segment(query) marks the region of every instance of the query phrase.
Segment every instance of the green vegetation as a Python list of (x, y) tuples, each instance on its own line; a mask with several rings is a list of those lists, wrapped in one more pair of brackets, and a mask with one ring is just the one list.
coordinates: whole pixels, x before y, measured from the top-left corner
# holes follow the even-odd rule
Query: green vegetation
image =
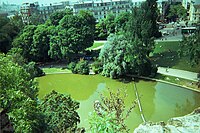
[(176, 21), (176, 18), (179, 18), (180, 20), (185, 19), (183, 20), (187, 19), (187, 9), (186, 9), (181, 5), (183, 4), (178, 4), (176, 5), (170, 5), (169, 14), (167, 16), (168, 18), (174, 21)]
[[(11, 20), (6, 17), (4, 17), (0, 16), (0, 23), (1, 21), (0, 26), (0, 54), (1, 52), (3, 53), (7, 53), (9, 49), (10, 50), (12, 46), (11, 46), (13, 39), (17, 36), (20, 31), (21, 27), (23, 27), (23, 24), (21, 19), (16, 15), (17, 16), (14, 16), (12, 20)], [(17, 24), (21, 24), (20, 26)]]
[(73, 73), (78, 74), (83, 74), (88, 75), (89, 73), (89, 62), (84, 60), (80, 60), (79, 62), (75, 63), (76, 62), (71, 62), (68, 66), (68, 67)]
[[(32, 62), (28, 64), (23, 64), (23, 66), (18, 65), (23, 61), (14, 62), (15, 57), (19, 54), (16, 53), (12, 55), (6, 55), (0, 54), (0, 85), (0, 108), (6, 111), (6, 113), (9, 117), (9, 119), (13, 125), (15, 132), (19, 133), (22, 131), (25, 133), (44, 132), (49, 131), (53, 132), (62, 131), (76, 130), (77, 124), (79, 121), (79, 117), (76, 111), (79, 107), (79, 104), (70, 98), (72, 97), (59, 94), (55, 91), (46, 96), (44, 100), (40, 104), (37, 97), (38, 91), (37, 85), (34, 79), (37, 71), (34, 66), (36, 65)], [(56, 109), (59, 109), (55, 112), (55, 111)]]
[(183, 43), (178, 41), (174, 41), (170, 42), (157, 42), (155, 46), (154, 52), (150, 54), (151, 56), (151, 60), (152, 60), (154, 64), (158, 64), (158, 66), (169, 67), (177, 69), (185, 70), (195, 72), (199, 72), (199, 66), (198, 64), (194, 64), (191, 66), (190, 58), (190, 54), (183, 54), (180, 58), (179, 54), (181, 54), (178, 52), (183, 51), (181, 52), (185, 53), (184, 51), (189, 49), (189, 47), (185, 45), (185, 47), (181, 49), (181, 45), (183, 45)]
[(73, 58), (76, 58), (77, 54), (82, 53), (84, 50), (92, 45), (94, 41), (95, 23), (95, 19), (91, 13), (87, 11), (80, 11), (78, 15), (73, 15), (71, 11), (67, 10), (65, 12), (57, 13), (52, 14), (49, 20), (47, 20), (45, 24), (35, 25), (27, 25), (23, 30), (21, 34), (14, 40), (13, 44), (14, 48), (22, 48), (21, 54), (29, 60), (27, 61), (46, 61), (50, 59), (60, 60), (61, 59), (73, 60)]
[(45, 122), (47, 124), (47, 128), (46, 132), (50, 132), (54, 133), (61, 132), (59, 133), (71, 132), (75, 132), (75, 131), (77, 127), (77, 123), (81, 122), (80, 121), (80, 118), (76, 110), (79, 108), (79, 103), (75, 101), (73, 101), (69, 95), (66, 95), (55, 92), (57, 91), (52, 91), (51, 93), (46, 95), (42, 101), (39, 106), (40, 111), (42, 112), (44, 116)]
[(135, 106), (135, 103), (132, 104), (130, 108), (126, 110), (125, 107), (125, 99), (127, 96), (126, 92), (125, 91), (122, 95), (122, 90), (118, 89), (116, 93), (111, 92), (109, 88), (109, 96), (105, 96), (101, 94), (101, 102), (97, 101), (95, 101), (94, 106), (95, 113), (94, 111), (90, 116), (89, 122), (90, 126), (90, 129), (92, 133), (96, 133), (97, 132), (102, 133), (106, 132), (113, 133), (119, 132), (117, 133), (128, 132), (129, 130), (125, 123), (125, 121)]

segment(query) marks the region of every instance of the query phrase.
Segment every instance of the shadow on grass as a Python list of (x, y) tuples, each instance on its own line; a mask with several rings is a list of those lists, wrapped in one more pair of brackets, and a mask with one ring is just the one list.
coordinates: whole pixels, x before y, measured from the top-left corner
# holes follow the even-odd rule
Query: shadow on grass
[(173, 51), (164, 51), (166, 52), (158, 53), (154, 54), (151, 58), (151, 59), (153, 63), (153, 64), (164, 67), (172, 67), (176, 65), (179, 60), (179, 58), (177, 52)]

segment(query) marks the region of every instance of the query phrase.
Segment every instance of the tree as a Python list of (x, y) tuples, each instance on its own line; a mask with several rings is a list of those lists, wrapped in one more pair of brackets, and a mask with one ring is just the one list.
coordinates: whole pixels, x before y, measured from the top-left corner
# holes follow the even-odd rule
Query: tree
[(180, 43), (180, 47), (181, 47), (179, 51), (179, 55), (189, 55), (189, 58), (191, 65), (194, 65), (199, 63), (200, 53), (200, 31), (197, 31), (195, 34), (191, 35), (188, 37), (184, 37), (182, 42)]
[(106, 97), (101, 94), (101, 101), (95, 101), (94, 106), (94, 110), (96, 111), (89, 115), (90, 118), (89, 119), (90, 129), (92, 133), (97, 133), (95, 132), (102, 133), (107, 132), (112, 133), (116, 133), (128, 132), (129, 130), (126, 125), (125, 122), (126, 119), (135, 106), (136, 102), (134, 102), (131, 106), (131, 107), (126, 110), (125, 103), (125, 98), (127, 97), (127, 93), (123, 91), (125, 93), (122, 93), (122, 90), (118, 89), (116, 93), (111, 92), (108, 88), (108, 90), (109, 96)]
[(8, 115), (11, 122), (13, 123), (15, 132), (20, 132), (22, 131), (26, 133), (43, 131), (41, 124), (42, 120), (41, 119), (40, 114), (37, 108), (37, 103), (36, 99), (38, 91), (38, 88), (36, 87), (36, 83), (31, 79), (29, 74), (27, 73), (25, 69), (18, 65), (13, 62), (10, 56), (6, 56), (1, 54), (0, 57), (0, 88), (0, 108), (4, 109)]
[(125, 30), (125, 27), (128, 21), (129, 21), (129, 16), (130, 18), (131, 13), (127, 12), (120, 12), (115, 18), (114, 23), (115, 21), (115, 28), (117, 31), (124, 30)]
[(37, 26), (33, 25), (27, 25), (23, 30), (21, 35), (13, 41), (13, 46), (14, 48), (18, 48), (22, 49), (22, 53), (21, 53), (23, 57), (25, 57), (30, 61), (34, 60), (36, 59), (33, 52), (30, 51), (34, 51), (33, 45), (33, 41), (34, 31), (36, 30)]
[(142, 20), (149, 22), (147, 23), (151, 23), (150, 29), (149, 33), (150, 32), (151, 37), (156, 37), (156, 38), (161, 36), (161, 33), (159, 32), (159, 28), (157, 24), (158, 14), (157, 4), (157, 0), (146, 0), (146, 1), (142, 3), (141, 8), (142, 11), (140, 15), (142, 15), (142, 17), (141, 16), (137, 16), (142, 18), (144, 19)]
[(187, 10), (180, 4), (176, 4), (178, 5), (170, 5), (169, 14), (167, 16), (168, 18), (174, 21), (176, 21), (177, 18), (182, 19), (180, 20), (185, 19), (186, 19), (187, 15)]
[(53, 132), (58, 133), (56, 132), (62, 133), (69, 132), (73, 132), (75, 131), (77, 127), (77, 123), (81, 122), (80, 121), (80, 117), (79, 117), (77, 112), (76, 111), (79, 107), (79, 103), (75, 101), (73, 101), (69, 95), (66, 95), (55, 92), (57, 91), (52, 91), (51, 93), (45, 96), (43, 100), (39, 106), (40, 110), (44, 113), (45, 117), (45, 121), (47, 125), (48, 128), (47, 129), (48, 132)]
[(31, 50), (31, 54), (33, 55), (35, 59), (33, 60), (38, 61), (45, 61), (49, 59), (48, 53), (49, 49), (50, 38), (51, 32), (50, 33), (51, 28), (55, 28), (51, 26), (47, 27), (46, 25), (38, 25), (34, 32), (32, 45), (33, 45)]
[[(84, 50), (92, 45), (94, 41), (95, 21), (95, 19), (91, 13), (87, 11), (80, 11), (78, 15), (66, 14), (60, 21), (59, 26), (57, 26), (57, 34), (51, 37), (50, 42), (50, 47), (49, 54), (52, 58), (57, 59), (66, 59), (66, 58), (70, 60), (71, 58), (84, 51)], [(56, 50), (58, 52), (53, 52)]]
[(126, 76), (128, 74), (138, 75), (141, 76), (141, 75), (146, 76), (150, 75), (151, 73), (152, 66), (149, 59), (147, 58), (146, 51), (142, 43), (139, 38), (136, 37), (133, 41), (129, 41), (124, 35), (110, 35), (107, 42), (104, 46), (99, 55), (99, 59), (101, 60), (103, 64), (103, 68), (102, 75), (113, 78), (118, 78), (122, 76)]
[(1, 21), (0, 28), (0, 52), (7, 53), (10, 48), (12, 47), (11, 44), (14, 38), (18, 35), (19, 31), (19, 28), (11, 22), (8, 18), (4, 17), (0, 17), (0, 23)]
[(49, 23), (54, 26), (55, 26), (59, 25), (59, 21), (66, 15), (69, 14), (67, 15), (72, 15), (73, 14), (70, 10), (66, 9), (65, 11), (57, 11), (51, 14), (47, 22), (48, 23)]

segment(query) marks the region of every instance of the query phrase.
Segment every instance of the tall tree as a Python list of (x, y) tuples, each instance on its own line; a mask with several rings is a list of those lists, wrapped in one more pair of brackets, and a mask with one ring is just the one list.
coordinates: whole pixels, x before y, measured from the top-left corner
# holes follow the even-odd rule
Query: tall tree
[[(49, 54), (53, 59), (59, 58), (61, 59), (66, 58), (70, 59), (71, 57), (76, 55), (81, 52), (82, 52), (87, 48), (92, 45), (94, 41), (95, 23), (95, 19), (91, 13), (87, 11), (81, 11), (78, 15), (66, 14), (60, 21), (59, 26), (57, 26), (57, 35), (55, 35), (51, 37)], [(55, 50), (55, 49), (59, 52), (54, 52)]]
[(142, 15), (142, 18), (149, 23), (151, 23), (150, 33), (151, 37), (160, 37), (161, 35), (159, 31), (159, 28), (157, 24), (158, 14), (157, 9), (158, 11), (157, 6), (157, 0), (145, 0), (147, 1), (143, 2), (141, 6), (142, 14), (139, 15)]
[(187, 10), (180, 4), (176, 4), (178, 5), (170, 5), (169, 14), (166, 16), (173, 21), (176, 21), (177, 18), (181, 19), (179, 20), (186, 19), (187, 15)]
[(6, 56), (1, 54), (0, 57), (0, 70), (1, 68), (0, 75), (0, 108), (2, 108), (5, 110), (14, 126), (15, 133), (16, 132), (22, 132), (22, 131), (26, 133), (34, 132), (38, 132), (42, 131), (40, 115), (39, 111), (37, 108), (37, 103), (36, 98), (38, 90), (36, 86), (36, 84), (30, 76), (26, 71), (25, 69), (18, 65), (13, 62), (10, 56)]
[(5, 17), (0, 16), (0, 23), (1, 21), (0, 28), (0, 52), (7, 53), (10, 48), (12, 47), (11, 45), (13, 40), (18, 34), (20, 30), (19, 29), (13, 22), (12, 24), (12, 21)]
[(37, 26), (33, 25), (27, 25), (23, 30), (21, 35), (13, 41), (13, 47), (15, 48), (19, 48), (23, 50), (21, 54), (22, 54), (22, 56), (27, 58), (30, 62), (30, 60), (35, 60), (34, 53), (31, 51), (34, 51), (33, 45), (33, 41), (34, 31), (36, 30)]
[(200, 54), (200, 32), (199, 29), (196, 33), (188, 37), (184, 37), (182, 43), (180, 43), (180, 47), (181, 47), (179, 51), (179, 54), (182, 55), (189, 55), (189, 57), (191, 65), (199, 64)]

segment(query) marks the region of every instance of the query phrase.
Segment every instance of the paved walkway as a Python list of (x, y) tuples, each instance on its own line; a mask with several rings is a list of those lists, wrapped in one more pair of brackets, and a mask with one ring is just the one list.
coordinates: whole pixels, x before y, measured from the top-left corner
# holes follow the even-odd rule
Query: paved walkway
[(162, 75), (167, 75), (176, 77), (190, 80), (194, 81), (198, 81), (197, 76), (198, 73), (191, 72), (177, 69), (168, 68), (162, 67), (158, 67), (158, 69), (157, 73), (164, 74)]

